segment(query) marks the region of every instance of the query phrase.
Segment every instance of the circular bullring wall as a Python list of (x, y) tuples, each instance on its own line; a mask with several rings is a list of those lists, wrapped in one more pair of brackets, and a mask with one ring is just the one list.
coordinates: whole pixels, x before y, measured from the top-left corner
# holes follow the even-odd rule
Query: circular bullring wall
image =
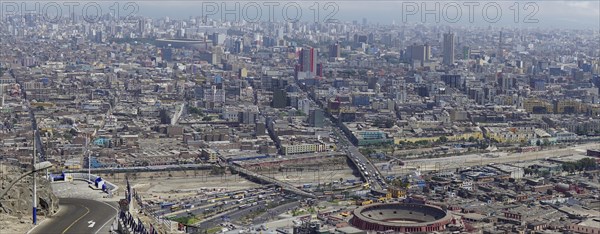
[(452, 218), (451, 214), (438, 207), (429, 205), (406, 203), (383, 203), (364, 206), (360, 207), (353, 211), (353, 216), (350, 222), (353, 226), (363, 230), (384, 231), (392, 230), (395, 232), (432, 232), (445, 230), (447, 224), (451, 222)]

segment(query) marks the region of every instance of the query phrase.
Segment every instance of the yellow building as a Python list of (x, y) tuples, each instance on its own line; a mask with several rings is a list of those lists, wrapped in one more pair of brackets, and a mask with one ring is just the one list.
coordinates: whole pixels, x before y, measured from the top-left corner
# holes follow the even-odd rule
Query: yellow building
[(212, 149), (202, 149), (201, 156), (210, 163), (214, 163), (218, 161), (218, 155), (216, 151)]
[(539, 114), (553, 113), (553, 108), (552, 104), (546, 101), (534, 98), (526, 99), (523, 103), (523, 107), (528, 113)]
[[(448, 141), (456, 141), (467, 140), (472, 137), (478, 140), (484, 139), (483, 133), (480, 131), (475, 131), (473, 132), (467, 132), (459, 134), (448, 136), (446, 136)], [(411, 142), (413, 143), (419, 141), (428, 141), (432, 142), (436, 141), (440, 139), (440, 137), (395, 137), (394, 139), (394, 143), (396, 144), (400, 144), (400, 142)]]
[(438, 137), (395, 137), (394, 139), (394, 143), (396, 144), (400, 144), (400, 142), (411, 142), (413, 143), (419, 141), (428, 141), (432, 142), (437, 140), (440, 138)]
[(515, 143), (528, 141), (531, 139), (536, 137), (535, 128), (533, 127), (485, 127), (485, 133), (489, 139), (495, 140), (500, 143), (505, 142), (510, 142)]
[(240, 78), (246, 78), (248, 76), (248, 72), (246, 68), (240, 68), (239, 70), (239, 74)]
[(600, 116), (600, 105), (594, 104), (593, 105), (589, 105), (584, 108), (588, 109), (586, 111), (589, 115), (594, 116)]
[(309, 153), (318, 152), (322, 152), (327, 150), (327, 148), (325, 144), (317, 143), (315, 144), (293, 144), (295, 145), (290, 144), (286, 145), (282, 145), (282, 150), (284, 154), (285, 155), (296, 154)]
[(573, 114), (586, 112), (584, 106), (581, 102), (574, 100), (560, 100), (555, 102), (555, 113), (558, 114)]
[(397, 198), (401, 198), (406, 196), (406, 191), (405, 189), (391, 186), (389, 187), (388, 188), (388, 193), (390, 197)]
[(501, 100), (501, 104), (504, 105), (510, 106), (515, 104), (517, 102), (517, 98), (513, 96), (509, 95), (502, 95), (500, 96)]

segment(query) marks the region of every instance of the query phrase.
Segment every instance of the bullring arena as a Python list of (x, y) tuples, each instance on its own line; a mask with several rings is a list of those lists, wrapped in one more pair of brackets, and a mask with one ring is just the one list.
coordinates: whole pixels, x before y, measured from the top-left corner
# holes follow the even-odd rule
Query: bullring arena
[(426, 232), (443, 231), (452, 220), (452, 215), (440, 208), (435, 206), (419, 204), (401, 203), (383, 203), (381, 204), (376, 204), (360, 207), (354, 210), (351, 224), (356, 227), (363, 230), (378, 231), (411, 232)]

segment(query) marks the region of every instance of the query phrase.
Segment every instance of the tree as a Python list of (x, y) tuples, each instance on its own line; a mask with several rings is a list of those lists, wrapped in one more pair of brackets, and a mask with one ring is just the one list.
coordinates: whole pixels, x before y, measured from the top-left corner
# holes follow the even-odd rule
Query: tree
[(567, 162), (563, 163), (562, 167), (564, 171), (571, 172), (580, 171), (593, 170), (597, 168), (597, 164), (595, 160), (591, 158), (584, 158), (574, 162)]
[(543, 139), (542, 144), (543, 146), (547, 146), (550, 145), (550, 141), (547, 139)]
[(578, 169), (583, 171), (584, 170), (593, 170), (597, 168), (597, 163), (594, 159), (590, 158), (584, 158), (579, 160), (578, 160), (576, 164)]
[(221, 167), (215, 166), (213, 166), (211, 170), (211, 174), (216, 175), (221, 175), (225, 174), (225, 169)]
[(567, 163), (563, 163), (562, 168), (563, 170), (571, 173), (575, 171), (576, 169), (576, 167), (574, 163), (570, 162), (565, 162)]
[(200, 109), (196, 107), (190, 106), (189, 105), (188, 110), (190, 113), (191, 114), (196, 115), (203, 116), (204, 114), (201, 109)]
[(551, 174), (551, 172), (546, 170), (541, 172), (541, 176), (545, 177), (549, 177)]
[(441, 136), (440, 138), (439, 136), (439, 141), (442, 143), (444, 143), (448, 141), (448, 138), (445, 136)]

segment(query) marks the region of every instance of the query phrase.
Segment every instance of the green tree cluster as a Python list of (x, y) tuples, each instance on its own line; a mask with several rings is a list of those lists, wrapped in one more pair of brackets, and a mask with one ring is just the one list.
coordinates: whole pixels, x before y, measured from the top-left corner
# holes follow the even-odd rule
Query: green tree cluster
[(566, 162), (562, 164), (562, 166), (563, 170), (568, 172), (583, 171), (593, 170), (597, 168), (598, 167), (597, 163), (594, 159), (590, 158), (584, 158), (574, 162)]

